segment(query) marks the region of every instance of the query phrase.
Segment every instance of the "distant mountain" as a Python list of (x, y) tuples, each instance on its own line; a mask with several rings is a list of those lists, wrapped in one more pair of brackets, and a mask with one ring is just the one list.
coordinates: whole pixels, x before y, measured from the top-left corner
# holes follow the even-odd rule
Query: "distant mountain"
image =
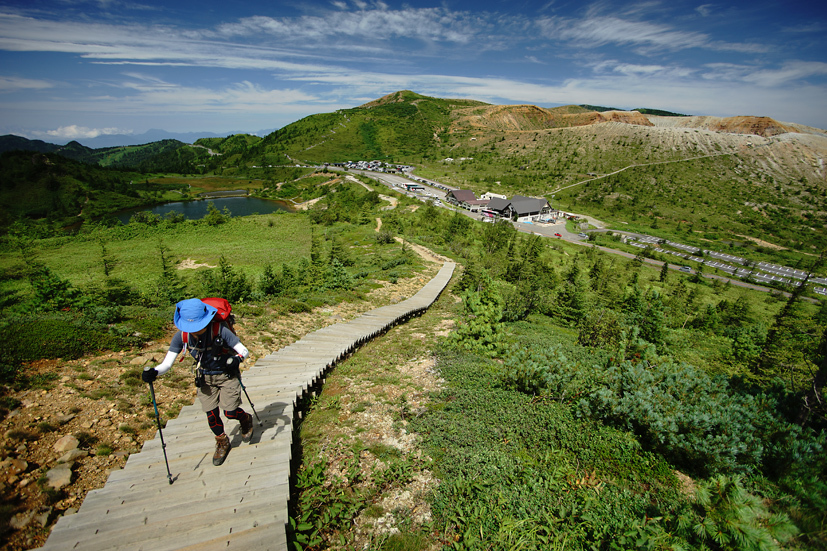
[(143, 172), (152, 171), (187, 173), (193, 173), (195, 165), (204, 164), (211, 156), (205, 148), (191, 147), (179, 140), (165, 139), (138, 145), (126, 145), (95, 148), (88, 147), (76, 141), (72, 141), (64, 145), (49, 144), (38, 140), (30, 140), (15, 135), (0, 136), (0, 153), (11, 151), (25, 151), (41, 153), (55, 153), (63, 157), (87, 164), (107, 167), (136, 169)]
[(582, 104), (578, 106), (591, 111), (601, 112), (612, 111), (636, 111), (642, 114), (647, 115), (667, 116), (684, 117), (688, 115), (671, 112), (657, 109), (645, 108), (637, 108), (629, 110), (624, 110), (616, 108), (590, 105), (586, 104)]
[[(181, 133), (171, 132), (159, 129), (151, 129), (142, 134), (126, 135), (104, 135), (93, 138), (80, 138), (76, 140), (86, 146), (95, 149), (109, 147), (136, 145), (141, 145), (164, 140), (176, 140), (184, 143), (191, 144), (202, 138), (222, 138), (236, 134), (236, 132), (232, 132), (220, 134), (207, 132), (193, 132)], [(272, 129), (258, 131), (254, 134), (264, 136), (272, 132)]]
[(14, 135), (4, 135), (0, 137), (0, 153), (19, 150), (24, 151), (33, 151), (43, 153), (49, 153), (58, 150), (62, 146), (44, 142), (40, 140), (30, 140), (26, 138)]

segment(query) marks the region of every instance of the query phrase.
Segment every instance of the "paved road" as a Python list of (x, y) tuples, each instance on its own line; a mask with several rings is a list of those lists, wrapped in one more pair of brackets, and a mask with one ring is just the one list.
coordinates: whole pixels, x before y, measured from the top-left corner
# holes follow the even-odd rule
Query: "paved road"
[[(566, 228), (565, 219), (554, 224), (513, 223), (516, 229), (522, 233), (539, 235), (550, 238), (563, 240), (586, 246), (594, 246), (607, 253), (618, 255), (628, 258), (635, 258), (635, 254), (591, 244), (586, 237), (580, 236), (584, 232), (575, 233), (569, 232)], [(351, 172), (357, 173), (371, 178), (399, 192), (415, 198), (422, 198), (421, 194), (407, 193), (404, 188), (404, 183), (411, 183), (410, 179), (404, 176), (377, 172), (352, 170)], [(715, 274), (703, 273), (703, 277), (728, 282), (733, 285), (758, 291), (769, 292), (775, 289), (749, 283), (745, 281)], [(426, 192), (441, 201), (445, 199), (446, 192), (437, 188), (425, 185)], [(464, 214), (475, 220), (480, 220), (480, 215), (461, 209), (454, 209), (450, 209)], [(599, 229), (597, 230), (588, 230), (589, 233), (611, 231), (615, 233), (623, 233), (630, 236), (641, 236), (630, 232)], [(665, 262), (644, 258), (644, 262), (660, 269)], [(669, 270), (679, 271), (682, 265), (669, 263)], [(815, 299), (805, 299), (815, 303), (820, 303)], [(440, 207), (449, 208), (443, 203), (439, 203)], [(790, 293), (782, 292), (783, 296), (790, 296)], [(690, 270), (688, 274), (694, 274), (695, 270)], [(555, 236), (559, 233), (560, 237)]]

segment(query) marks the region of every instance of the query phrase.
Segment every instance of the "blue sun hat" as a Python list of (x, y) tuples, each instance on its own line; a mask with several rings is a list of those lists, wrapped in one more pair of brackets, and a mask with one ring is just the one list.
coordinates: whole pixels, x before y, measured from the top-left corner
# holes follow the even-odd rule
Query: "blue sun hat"
[(196, 298), (181, 301), (177, 303), (174, 315), (174, 323), (177, 328), (184, 332), (191, 333), (196, 332), (206, 327), (212, 319), (217, 309), (207, 304)]

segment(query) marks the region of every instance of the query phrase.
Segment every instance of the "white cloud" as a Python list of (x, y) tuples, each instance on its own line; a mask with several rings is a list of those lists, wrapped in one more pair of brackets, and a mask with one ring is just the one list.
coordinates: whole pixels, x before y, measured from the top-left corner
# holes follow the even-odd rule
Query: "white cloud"
[(631, 21), (609, 16), (576, 20), (565, 18), (545, 18), (538, 21), (538, 25), (549, 38), (573, 42), (582, 47), (597, 47), (609, 44), (636, 45), (648, 45), (668, 49), (678, 49), (702, 47), (709, 43), (709, 36), (697, 32), (677, 31), (668, 25), (639, 21)]
[(17, 77), (0, 76), (0, 92), (4, 92), (26, 90), (31, 90), (46, 89), (54, 87), (54, 84), (43, 80)]
[(748, 82), (752, 82), (758, 85), (766, 87), (778, 87), (783, 86), (812, 77), (818, 77), (827, 75), (827, 63), (820, 62), (791, 61), (784, 64), (781, 68), (775, 69), (763, 69), (755, 71), (743, 78)]
[(783, 88), (793, 86), (810, 78), (827, 76), (827, 63), (821, 62), (812, 62), (793, 60), (785, 63), (777, 68), (762, 68), (752, 65), (746, 65), (726, 63), (708, 64), (702, 76), (705, 80), (726, 81), (738, 81), (768, 88)]
[(550, 39), (566, 42), (580, 48), (595, 48), (612, 44), (638, 47), (643, 55), (656, 50), (671, 51), (699, 48), (721, 51), (732, 51), (760, 53), (768, 50), (765, 45), (733, 43), (714, 41), (705, 33), (677, 30), (673, 26), (666, 24), (624, 19), (612, 16), (591, 16), (581, 19), (576, 19), (559, 17), (541, 18), (537, 21), (537, 25), (543, 35)]
[[(761, 111), (807, 124), (807, 119), (783, 114), (768, 99), (789, 105), (804, 104), (811, 113), (823, 104), (825, 63), (798, 61), (770, 65), (769, 56), (753, 55), (771, 49), (765, 44), (720, 41), (717, 34), (688, 30), (674, 19), (652, 19), (655, 8), (662, 18), (670, 6), (644, 1), (613, 11), (603, 3), (585, 11), (584, 17), (540, 17), (484, 12), (460, 12), (444, 7), (392, 9), (380, 2), (333, 0), (310, 15), (294, 17), (252, 16), (200, 29), (166, 26), (102, 23), (41, 19), (0, 12), (0, 51), (29, 51), (65, 53), (78, 62), (76, 73), (88, 87), (81, 97), (74, 95), (80, 87), (60, 86), (34, 78), (0, 77), (0, 92), (33, 90), (15, 102), (0, 95), (2, 114), (11, 116), (25, 108), (38, 115), (65, 112), (63, 120), (50, 119), (46, 127), (68, 124), (53, 132), (96, 132), (105, 127), (133, 125), (147, 114), (163, 121), (175, 115), (206, 129), (215, 121), (257, 120), (257, 115), (288, 121), (288, 114), (304, 115), (357, 104), (403, 88), (438, 97), (465, 97), (492, 102), (554, 104), (589, 103), (631, 108), (643, 106), (703, 114)], [(669, 56), (673, 52), (691, 49), (728, 52), (724, 63), (704, 64), (699, 55)], [(510, 78), (496, 78), (506, 59), (518, 61), (505, 69)], [(696, 9), (703, 16), (715, 6), (706, 3)], [(697, 23), (701, 19), (690, 9), (683, 15)], [(210, 68), (208, 80), (198, 80), (205, 72), (195, 68)], [(498, 56), (484, 54), (496, 49), (505, 52)], [(82, 73), (93, 65), (94, 77)], [(71, 125), (80, 120), (90, 128)], [(551, 2), (549, 13), (560, 13)], [(73, 118), (82, 111), (89, 119)], [(132, 116), (126, 123), (115, 117)], [(495, 78), (473, 77), (485, 73)]]
[(618, 73), (621, 73), (627, 75), (648, 75), (665, 72), (665, 67), (658, 65), (642, 65), (624, 63), (616, 65), (613, 70)]
[(703, 17), (709, 17), (709, 14), (710, 16), (712, 10), (713, 4), (704, 4), (699, 6), (694, 10)]
[(489, 26), (485, 19), (462, 12), (454, 12), (441, 8), (407, 8), (392, 11), (382, 4), (374, 8), (360, 7), (359, 11), (344, 11), (330, 12), (320, 16), (305, 16), (297, 18), (277, 18), (262, 16), (247, 17), (234, 22), (221, 25), (217, 28), (217, 35), (228, 38), (267, 35), (283, 39), (298, 40), (329, 41), (357, 38), (367, 42), (388, 40), (392, 38), (409, 38), (427, 41), (440, 41), (460, 43), (467, 43)]
[(73, 125), (59, 127), (59, 128), (40, 133), (45, 137), (55, 138), (63, 140), (72, 140), (86, 138), (94, 138), (103, 135), (109, 135), (132, 134), (132, 130), (127, 130), (116, 128), (88, 128), (83, 126)]

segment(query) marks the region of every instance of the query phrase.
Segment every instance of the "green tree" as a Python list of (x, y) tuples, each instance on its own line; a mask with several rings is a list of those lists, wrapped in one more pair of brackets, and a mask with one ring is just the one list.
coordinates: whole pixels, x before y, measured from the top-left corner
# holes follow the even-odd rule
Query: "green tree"
[(331, 248), (329, 258), (329, 263), (331, 266), (335, 260), (344, 266), (352, 266), (354, 263), (347, 250), (338, 236), (334, 235), (331, 238)]
[(783, 549), (779, 544), (789, 541), (798, 531), (785, 514), (772, 514), (763, 500), (746, 491), (739, 476), (728, 476), (722, 474), (698, 485), (693, 506), (694, 520), (692, 528), (704, 549), (726, 551), (770, 551)]
[(589, 279), (575, 260), (570, 267), (558, 289), (557, 296), (557, 305), (558, 311), (562, 318), (574, 323), (575, 325), (587, 316), (594, 304), (594, 298), (590, 290)]
[(353, 280), (342, 263), (337, 259), (333, 259), (330, 268), (326, 283), (327, 288), (349, 290), (353, 288)]
[(223, 255), (219, 259), (219, 265), (217, 269), (201, 272), (201, 280), (203, 291), (205, 296), (216, 296), (224, 298), (231, 302), (240, 302), (248, 298), (252, 291), (252, 287), (246, 276), (242, 272), (236, 271)]
[(202, 220), (207, 224), (211, 226), (215, 226), (223, 224), (230, 218), (230, 211), (225, 207), (223, 215), (211, 200), (207, 207), (208, 212), (207, 213)]
[(268, 263), (264, 267), (262, 275), (259, 281), (258, 288), (261, 293), (267, 296), (281, 296), (286, 289), (285, 280), (283, 272), (279, 273), (273, 269), (272, 265)]
[(98, 241), (101, 251), (101, 262), (105, 277), (109, 278), (117, 263), (114, 257), (111, 253), (107, 248), (105, 240), (103, 238), (99, 238)]
[(162, 306), (167, 306), (175, 303), (185, 298), (186, 294), (186, 285), (180, 277), (175, 268), (176, 263), (174, 258), (170, 256), (170, 248), (160, 239), (157, 244), (158, 256), (161, 268), (161, 273), (155, 281), (153, 291), (148, 298), (150, 303)]
[(68, 280), (61, 278), (45, 265), (32, 260), (28, 269), (28, 275), (34, 294), (35, 309), (44, 310), (59, 310), (73, 306), (79, 297), (79, 293)]
[(501, 321), (502, 315), (502, 300), (491, 288), (478, 292), (468, 290), (463, 293), (463, 316), (457, 323), (456, 330), (449, 336), (449, 342), (461, 349), (493, 357), (501, 353), (504, 348), (504, 328)]

